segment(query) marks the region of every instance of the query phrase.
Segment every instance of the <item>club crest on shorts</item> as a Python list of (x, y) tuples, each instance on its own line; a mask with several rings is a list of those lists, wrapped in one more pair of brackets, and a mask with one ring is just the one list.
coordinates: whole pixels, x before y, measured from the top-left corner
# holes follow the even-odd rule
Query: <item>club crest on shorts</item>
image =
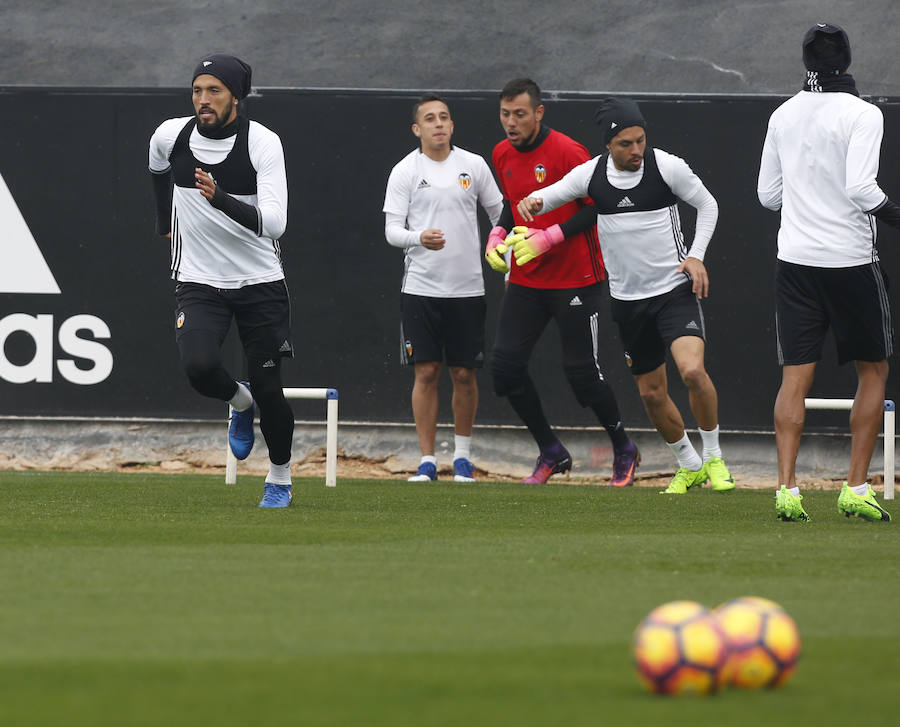
[(629, 352), (625, 351), (624, 354), (625, 362), (628, 367), (631, 368), (633, 363)]
[(543, 164), (539, 164), (534, 167), (534, 172), (537, 182), (542, 183), (546, 178), (547, 174), (547, 170)]
[(176, 328), (180, 329), (183, 325), (185, 320), (185, 313), (182, 311), (178, 313), (176, 320)]
[(407, 354), (408, 357), (411, 357), (413, 353), (413, 348), (412, 344), (410, 340), (406, 340), (405, 343), (405, 347)]
[(458, 179), (459, 183), (463, 190), (468, 190), (472, 182), (471, 176), (467, 172), (463, 172), (458, 175)]

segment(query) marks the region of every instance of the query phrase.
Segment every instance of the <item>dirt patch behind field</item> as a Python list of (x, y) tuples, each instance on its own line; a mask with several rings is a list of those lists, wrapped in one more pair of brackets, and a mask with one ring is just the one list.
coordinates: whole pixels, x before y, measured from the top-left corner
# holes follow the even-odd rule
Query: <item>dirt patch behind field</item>
[[(224, 477), (225, 467), (202, 452), (179, 451), (171, 460), (147, 462), (123, 461), (95, 454), (85, 457), (72, 456), (53, 458), (48, 461), (33, 461), (14, 455), (0, 455), (0, 469), (23, 470), (43, 470), (146, 472), (220, 474)], [(343, 454), (338, 457), (337, 467), (338, 479), (405, 479), (415, 471), (395, 457), (375, 458)], [(292, 465), (292, 474), (298, 477), (323, 476), (325, 466), (325, 449), (315, 451)], [(737, 467), (733, 471), (739, 488), (764, 489), (775, 489), (776, 482), (774, 476), (742, 471)], [(577, 470), (568, 477), (557, 475), (550, 480), (554, 484), (566, 484), (574, 486), (608, 486), (609, 478), (601, 475), (579, 476)], [(669, 472), (639, 472), (634, 486), (661, 489), (666, 488), (672, 476)], [(802, 490), (840, 490), (841, 480), (822, 477), (800, 477), (797, 482)], [(482, 481), (518, 482), (527, 474), (477, 468), (475, 477)], [(240, 465), (241, 474), (265, 474), (267, 466), (264, 461), (256, 462), (251, 461)], [(452, 470), (446, 466), (438, 469), (439, 481), (452, 481)], [(871, 480), (874, 490), (883, 491), (883, 476), (875, 475)]]

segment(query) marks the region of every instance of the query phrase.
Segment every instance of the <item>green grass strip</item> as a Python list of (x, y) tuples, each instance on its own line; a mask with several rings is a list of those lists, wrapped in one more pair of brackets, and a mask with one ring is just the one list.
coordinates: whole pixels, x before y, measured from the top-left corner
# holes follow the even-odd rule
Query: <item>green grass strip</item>
[[(701, 725), (896, 724), (900, 643), (900, 524), (849, 521), (836, 513), (837, 492), (804, 492), (804, 505), (814, 520), (806, 525), (775, 521), (773, 491), (697, 492), (665, 498), (652, 489), (490, 484), (469, 485), (346, 480), (327, 490), (320, 479), (296, 481), (294, 505), (286, 511), (259, 511), (260, 479), (246, 477), (230, 488), (217, 476), (0, 472), (0, 725), (479, 725)], [(665, 699), (643, 693), (631, 671), (630, 644), (633, 628), (654, 606), (685, 597), (712, 606), (742, 594), (776, 599), (795, 617), (804, 638), (804, 653), (793, 681), (783, 690), (760, 693), (727, 692), (710, 699)]]

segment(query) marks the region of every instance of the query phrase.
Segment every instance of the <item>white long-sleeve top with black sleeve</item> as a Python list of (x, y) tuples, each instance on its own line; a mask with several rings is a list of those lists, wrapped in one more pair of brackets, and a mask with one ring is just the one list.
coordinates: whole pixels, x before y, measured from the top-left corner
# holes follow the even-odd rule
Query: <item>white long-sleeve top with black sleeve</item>
[[(277, 281), (284, 278), (279, 240), (287, 225), (287, 182), (282, 144), (277, 134), (255, 121), (241, 120), (240, 132), (222, 139), (210, 138), (199, 133), (195, 126), (189, 127), (192, 116), (165, 120), (151, 136), (149, 148), (149, 169), (155, 175), (172, 175), (174, 179), (171, 216), (172, 276), (177, 281), (201, 283), (224, 289), (234, 289), (253, 284)], [(219, 188), (217, 194), (230, 195), (222, 209), (206, 199), (194, 185), (191, 154), (201, 168), (211, 173)], [(238, 220), (223, 209), (240, 207)], [(183, 140), (176, 150), (176, 141), (180, 138), (188, 142), (185, 149)]]

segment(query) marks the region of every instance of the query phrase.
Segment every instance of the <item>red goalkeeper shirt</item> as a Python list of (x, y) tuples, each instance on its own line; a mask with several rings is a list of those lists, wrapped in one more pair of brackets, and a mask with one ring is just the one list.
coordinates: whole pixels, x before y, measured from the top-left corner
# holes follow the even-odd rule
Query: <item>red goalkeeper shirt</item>
[[(496, 145), (492, 154), (492, 161), (504, 198), (509, 201), (515, 224), (545, 229), (568, 220), (589, 200), (570, 202), (546, 214), (537, 216), (531, 223), (525, 223), (516, 209), (517, 203), (531, 192), (547, 186), (559, 180), (574, 167), (589, 160), (590, 156), (586, 148), (566, 135), (543, 126), (535, 144), (524, 151), (519, 151), (506, 138)], [(586, 231), (572, 235), (539, 257), (523, 266), (511, 264), (510, 282), (528, 287), (549, 289), (578, 288), (594, 284), (606, 277), (595, 225)]]

